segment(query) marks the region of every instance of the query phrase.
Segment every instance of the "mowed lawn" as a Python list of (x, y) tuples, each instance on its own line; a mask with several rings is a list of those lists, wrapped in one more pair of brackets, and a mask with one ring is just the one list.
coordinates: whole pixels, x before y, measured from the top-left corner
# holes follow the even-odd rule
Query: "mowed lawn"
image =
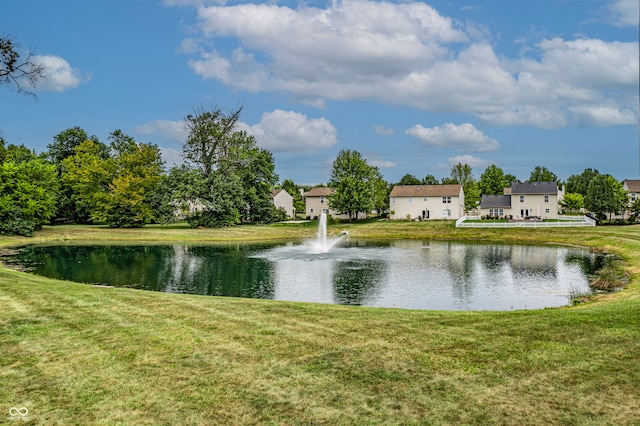
[[(410, 223), (371, 222), (331, 226), (331, 232), (347, 231), (355, 238), (410, 238), (574, 244), (621, 254), (630, 283), (624, 291), (573, 307), (513, 312), (443, 312), (355, 307), (170, 294), (99, 287), (58, 281), (0, 268), (0, 424), (87, 425), (380, 424), (515, 424), (640, 425), (640, 226), (570, 229), (456, 230), (451, 222)], [(316, 232), (312, 223), (193, 231), (183, 226), (150, 227), (139, 230), (115, 230), (102, 227), (63, 226), (46, 228), (31, 239), (0, 236), (0, 246), (32, 242), (121, 241), (205, 242), (308, 238)], [(28, 409), (26, 417), (11, 408)]]

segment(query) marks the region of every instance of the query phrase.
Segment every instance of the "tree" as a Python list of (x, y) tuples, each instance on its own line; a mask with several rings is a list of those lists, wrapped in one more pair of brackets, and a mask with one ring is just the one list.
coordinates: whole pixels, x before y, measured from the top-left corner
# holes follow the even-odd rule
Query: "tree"
[(629, 207), (629, 210), (634, 217), (636, 218), (640, 217), (640, 198), (636, 198), (631, 204)]
[[(57, 168), (58, 176), (61, 178), (63, 173), (63, 160), (75, 154), (75, 148), (85, 141), (89, 140), (93, 142), (100, 153), (100, 156), (105, 159), (109, 157), (109, 151), (106, 145), (100, 141), (97, 136), (93, 135), (89, 136), (85, 130), (78, 126), (66, 129), (53, 137), (53, 142), (47, 145), (48, 150), (46, 156)], [(91, 218), (90, 211), (79, 205), (73, 200), (77, 199), (70, 185), (61, 179), (61, 187), (59, 193), (57, 219), (67, 221), (78, 223), (91, 223)]]
[(625, 209), (628, 201), (628, 196), (622, 187), (622, 184), (610, 175), (597, 174), (592, 180), (587, 189), (587, 195), (585, 199), (585, 207), (592, 212), (598, 217), (606, 217), (607, 212), (610, 216), (613, 213), (620, 212)]
[(439, 183), (435, 177), (431, 174), (428, 174), (422, 179), (421, 184), (426, 185), (438, 185)]
[(491, 165), (485, 169), (486, 170), (482, 173), (477, 187), (482, 195), (500, 195), (504, 193), (504, 188), (511, 184), (511, 182), (507, 182), (503, 170), (495, 165)]
[[(134, 141), (123, 150), (116, 142), (110, 149), (116, 156), (112, 157), (105, 154), (103, 146), (90, 140), (86, 140), (74, 149), (75, 154), (63, 160), (62, 164), (63, 170), (62, 181), (73, 190), (73, 200), (79, 208), (86, 210), (92, 220), (104, 222), (113, 227), (140, 227), (154, 218), (154, 209), (151, 202), (151, 196), (162, 179), (163, 167), (159, 148), (152, 144), (139, 144)], [(116, 132), (112, 141), (123, 135)]]
[(461, 184), (465, 195), (465, 209), (470, 210), (476, 207), (477, 203), (480, 199), (480, 194), (477, 183), (476, 183), (471, 166), (467, 164), (458, 163), (452, 167), (450, 174), (450, 183)]
[(580, 175), (571, 175), (567, 180), (566, 185), (566, 189), (567, 193), (579, 193), (586, 197), (589, 184), (596, 176), (600, 174), (597, 169), (586, 168)]
[(305, 212), (305, 203), (300, 192), (300, 186), (294, 183), (294, 181), (290, 179), (286, 179), (281, 183), (281, 188), (288, 192), (292, 196), (294, 208), (296, 212)]
[(226, 114), (218, 107), (214, 107), (211, 111), (198, 110), (193, 114), (188, 114), (184, 121), (188, 136), (183, 148), (183, 157), (200, 167), (205, 176), (209, 177), (214, 169), (222, 162), (229, 159), (233, 144), (234, 130), (243, 107), (238, 107)]
[(547, 168), (543, 166), (536, 166), (531, 173), (528, 182), (557, 182), (558, 177)]
[(410, 174), (405, 174), (400, 180), (397, 185), (420, 185), (421, 181), (414, 176)]
[(33, 62), (33, 54), (29, 51), (25, 57), (19, 53), (20, 47), (8, 36), (0, 36), (0, 84), (6, 84), (16, 89), (18, 93), (22, 93), (36, 96), (32, 93), (24, 89), (24, 83), (25, 83), (35, 88), (39, 80), (44, 77), (44, 66), (40, 63)]
[(13, 234), (30, 236), (54, 215), (56, 207), (56, 195), (58, 184), (55, 167), (39, 159), (17, 163), (8, 160), (0, 165), (0, 234)]
[(585, 207), (584, 200), (584, 196), (579, 193), (565, 193), (564, 198), (558, 203), (564, 210), (573, 211), (578, 211)]
[(376, 168), (369, 166), (358, 151), (341, 150), (334, 161), (328, 186), (333, 189), (333, 193), (328, 197), (331, 208), (342, 214), (348, 214), (350, 220), (355, 217), (357, 219), (359, 212), (367, 213), (375, 208), (380, 176)]

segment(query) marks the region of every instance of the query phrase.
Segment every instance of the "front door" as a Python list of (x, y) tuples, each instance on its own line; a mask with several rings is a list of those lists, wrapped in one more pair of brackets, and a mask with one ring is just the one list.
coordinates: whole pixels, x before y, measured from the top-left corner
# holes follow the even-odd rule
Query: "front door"
[(521, 217), (524, 218), (529, 216), (529, 210), (527, 209), (521, 209)]
[(428, 219), (429, 217), (429, 210), (423, 210), (422, 213), (422, 218), (424, 219)]

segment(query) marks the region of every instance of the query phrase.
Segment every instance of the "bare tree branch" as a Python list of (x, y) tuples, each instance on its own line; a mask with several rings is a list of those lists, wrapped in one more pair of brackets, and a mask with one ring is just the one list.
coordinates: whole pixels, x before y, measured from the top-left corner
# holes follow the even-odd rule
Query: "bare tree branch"
[(19, 45), (12, 41), (10, 36), (0, 36), (0, 84), (6, 84), (16, 89), (18, 93), (26, 94), (36, 97), (34, 93), (29, 91), (24, 88), (24, 82), (34, 88), (39, 80), (45, 77), (43, 64), (34, 62), (32, 52), (27, 52), (26, 58), (21, 56), (19, 52)]

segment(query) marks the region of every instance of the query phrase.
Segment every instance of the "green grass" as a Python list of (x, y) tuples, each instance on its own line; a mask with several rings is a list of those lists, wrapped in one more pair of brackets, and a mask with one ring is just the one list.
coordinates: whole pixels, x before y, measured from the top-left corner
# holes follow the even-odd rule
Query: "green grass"
[[(581, 245), (619, 254), (630, 283), (625, 290), (574, 307), (516, 312), (444, 312), (400, 310), (181, 295), (96, 287), (48, 279), (0, 268), (0, 422), (10, 422), (10, 407), (27, 407), (31, 424), (61, 425), (228, 424), (535, 424), (615, 425), (640, 423), (640, 367), (640, 226), (558, 229), (454, 229), (452, 222), (371, 222), (360, 224), (336, 224), (330, 232), (348, 231), (355, 238), (426, 238)], [(69, 226), (43, 229), (35, 238), (0, 237), (0, 246), (34, 242), (75, 241), (122, 241), (204, 242), (307, 238), (316, 232), (313, 225), (251, 226), (217, 230), (192, 230), (180, 225), (132, 230)]]

